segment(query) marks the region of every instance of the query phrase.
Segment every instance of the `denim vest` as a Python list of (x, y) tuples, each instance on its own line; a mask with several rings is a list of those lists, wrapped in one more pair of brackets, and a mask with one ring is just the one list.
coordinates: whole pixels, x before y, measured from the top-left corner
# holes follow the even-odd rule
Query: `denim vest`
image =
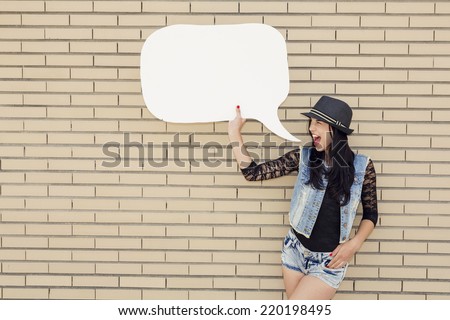
[[(310, 172), (308, 165), (311, 148), (303, 147), (301, 151), (301, 156), (299, 166), (299, 171), (296, 183), (294, 189), (290, 207), (289, 217), (291, 226), (299, 233), (309, 238), (317, 218), (326, 189), (322, 190), (315, 189), (310, 185), (305, 185), (309, 178)], [(355, 172), (355, 178), (350, 190), (350, 199), (347, 205), (340, 207), (340, 244), (348, 240), (356, 214), (357, 208), (361, 199), (361, 194), (366, 168), (369, 157), (359, 154), (355, 154), (354, 162)], [(328, 179), (323, 176), (323, 185), (326, 187), (328, 183)]]

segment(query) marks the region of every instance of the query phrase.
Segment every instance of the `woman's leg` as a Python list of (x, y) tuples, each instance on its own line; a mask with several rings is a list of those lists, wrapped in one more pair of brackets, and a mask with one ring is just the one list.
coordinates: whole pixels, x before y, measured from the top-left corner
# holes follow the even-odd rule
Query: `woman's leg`
[(300, 281), (292, 292), (292, 294), (288, 294), (288, 298), (291, 300), (329, 300), (333, 298), (337, 290), (315, 276), (307, 275), (308, 276), (301, 277)]
[(285, 289), (288, 298), (289, 300), (292, 294), (295, 290), (300, 282), (300, 280), (306, 275), (301, 272), (293, 270), (290, 269), (284, 266), (282, 266), (282, 270)]

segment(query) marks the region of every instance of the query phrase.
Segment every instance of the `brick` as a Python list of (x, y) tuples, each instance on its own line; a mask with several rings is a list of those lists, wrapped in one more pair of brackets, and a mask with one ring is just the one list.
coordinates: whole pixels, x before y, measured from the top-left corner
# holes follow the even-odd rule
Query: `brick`
[(409, 28), (409, 17), (405, 16), (395, 16), (391, 15), (387, 16), (381, 16), (373, 15), (369, 16), (361, 16), (361, 27), (377, 27), (395, 28), (400, 27)]
[(379, 84), (354, 83), (341, 83), (343, 84), (338, 83), (337, 85), (336, 83), (336, 93), (339, 94), (350, 94), (356, 90), (357, 91), (361, 93), (359, 94), (381, 94), (383, 91), (383, 85)]
[(125, 3), (121, 1), (110, 1), (106, 3), (102, 1), (94, 1), (94, 12), (141, 12), (141, 2), (137, 1), (128, 1)]
[[(426, 229), (416, 229), (410, 228), (412, 229), (405, 229), (404, 234), (404, 239), (407, 240), (425, 240), (429, 241), (436, 240), (444, 241), (449, 239), (448, 233), (447, 235), (444, 230), (438, 229), (434, 229), (434, 230), (430, 228)], [(428, 261), (428, 257), (426, 261)]]
[(365, 41), (381, 41), (385, 40), (384, 31), (382, 30), (378, 30), (362, 29), (360, 30), (337, 30), (336, 33), (337, 40), (342, 41), (354, 41), (358, 40)]
[(224, 278), (226, 277), (222, 278), (214, 278), (214, 288), (219, 288), (224, 289), (228, 288), (237, 289), (259, 289), (259, 279), (250, 278), (238, 277), (230, 277)]
[(166, 261), (169, 262), (211, 262), (211, 253), (207, 252), (167, 252), (166, 255)]
[(189, 291), (189, 299), (192, 300), (234, 300), (235, 298), (235, 293), (230, 291), (222, 291), (216, 290), (212, 291), (206, 290), (203, 290), (199, 291)]
[(45, 39), (52, 39), (71, 40), (75, 40), (92, 39), (92, 29), (84, 28), (53, 28), (49, 29), (46, 29), (45, 34)]
[[(411, 242), (380, 242), (380, 252), (403, 253), (427, 253), (427, 243), (417, 242)], [(420, 219), (424, 219), (426, 222), (426, 218), (418, 217)], [(413, 224), (409, 224), (409, 226), (414, 226)], [(381, 221), (382, 219), (382, 223), (384, 219), (382, 216)], [(404, 216), (402, 220), (406, 220)], [(409, 220), (412, 217), (408, 217)], [(385, 224), (382, 225), (385, 226)]]
[(321, 81), (325, 80), (348, 81), (356, 81), (359, 79), (359, 75), (358, 71), (354, 70), (343, 70), (338, 69), (334, 70), (312, 70), (311, 76), (311, 80), (316, 80)]
[[(408, 44), (404, 43), (360, 43), (360, 54), (370, 54), (397, 55), (404, 55), (408, 54)], [(366, 71), (365, 69), (360, 71)]]
[(56, 160), (50, 159), (52, 160), (48, 160), (48, 166), (49, 170), (93, 170), (95, 169), (94, 162), (91, 160), (69, 159), (64, 159)]
[(95, 92), (115, 92), (113, 93), (120, 92), (132, 93), (135, 92), (140, 92), (141, 88), (140, 87), (140, 83), (138, 82), (131, 82), (119, 81), (109, 82), (97, 81), (95, 85)]
[(97, 225), (74, 225), (73, 228), (73, 235), (76, 236), (118, 236), (119, 234), (119, 228), (116, 226), (101, 225), (95, 224)]
[(46, 4), (45, 10), (48, 12), (92, 12), (93, 10), (93, 5), (92, 1), (62, 1), (58, 0), (60, 1), (47, 1)]
[(96, 299), (104, 300), (108, 299), (109, 300), (138, 300), (142, 299), (142, 295), (141, 290), (121, 289), (96, 289)]
[[(195, 200), (189, 200), (189, 211), (209, 210), (213, 210), (211, 201)], [(167, 210), (186, 210), (186, 202), (182, 200), (179, 201), (174, 199), (172, 201), (168, 202), (167, 203)]]
[(82, 299), (91, 300), (95, 299), (95, 290), (93, 289), (66, 289), (50, 288), (50, 292), (49, 297), (51, 299), (67, 299), (71, 300), (73, 299), (80, 300)]
[(369, 133), (378, 134), (381, 132), (384, 134), (406, 134), (406, 124), (392, 123), (369, 123), (364, 122), (359, 124), (359, 133)]
[(234, 15), (220, 14), (215, 17), (215, 25), (228, 24), (250, 23), (263, 23), (263, 16), (252, 14), (245, 15), (245, 14)]
[(279, 251), (280, 249), (280, 244), (279, 240), (239, 240), (238, 238), (237, 243), (237, 250), (244, 250), (271, 251)]
[[(2, 21), (0, 21), (0, 25), (4, 26), (19, 25), (21, 24), (20, 17), (21, 19), (20, 15), (16, 14), (3, 14), (2, 17)], [(17, 51), (20, 51), (20, 47), (19, 50)]]
[(123, 251), (119, 253), (119, 261), (134, 262), (161, 262), (165, 261), (165, 252), (155, 252), (153, 251), (150, 256), (149, 253), (144, 251), (137, 251), (135, 252), (131, 251), (123, 252)]
[(97, 15), (99, 14), (91, 15), (93, 14), (86, 15), (76, 14), (72, 14), (70, 17), (70, 25), (79, 26), (115, 26), (119, 23), (117, 23), (118, 19), (116, 15)]
[(120, 277), (120, 287), (139, 288), (165, 288), (165, 279), (163, 278), (159, 278), (137, 277)]
[(264, 18), (264, 23), (270, 25), (274, 27), (283, 27), (287, 26), (292, 27), (307, 27), (311, 26), (311, 17), (307, 16), (300, 16), (278, 15), (265, 15)]
[(27, 28), (2, 28), (3, 31), (0, 35), (0, 39), (26, 40), (33, 39), (44, 39), (44, 29), (35, 28), (31, 29)]
[(164, 289), (160, 290), (143, 290), (143, 299), (160, 300), (171, 300), (175, 299), (182, 300), (188, 300), (189, 296), (189, 293), (186, 289), (185, 291), (181, 290), (173, 290)]
[[(445, 128), (447, 128), (449, 124), (441, 124), (433, 123), (435, 124), (415, 123), (409, 123), (407, 129), (408, 134), (419, 134), (442, 135), (446, 135)], [(440, 153), (436, 151), (432, 152), (436, 155), (439, 155)], [(416, 152), (420, 152), (422, 151), (418, 151)]]
[(44, 65), (45, 63), (45, 57), (43, 56), (37, 55), (33, 56), (21, 54), (14, 54), (16, 55), (8, 54), (1, 54), (0, 57), (2, 60), (1, 65), (5, 66), (15, 66), (13, 65), (22, 66), (35, 66)]
[(65, 25), (69, 25), (69, 15), (53, 14), (52, 13), (51, 17), (47, 14), (23, 14), (22, 17), (22, 25), (42, 26), (46, 26), (50, 25), (52, 26)]
[(53, 263), (49, 263), (49, 271), (50, 273), (61, 274), (80, 275), (78, 274), (94, 274), (95, 272), (95, 265), (90, 263), (84, 263), (74, 262), (76, 263), (65, 262), (59, 263), (55, 262)]
[(95, 239), (90, 238), (72, 237), (67, 238), (61, 237), (57, 237), (59, 238), (49, 238), (49, 245), (47, 245), (51, 248), (84, 248), (82, 249), (90, 248), (94, 248), (95, 243)]
[(73, 286), (76, 287), (118, 287), (119, 283), (119, 279), (118, 277), (106, 276), (108, 277), (102, 276), (74, 276), (73, 279)]
[(167, 13), (182, 13), (182, 12), (186, 13), (190, 12), (190, 3), (189, 3), (182, 1), (169, 1), (171, 2), (163, 1), (154, 1), (150, 2), (143, 2), (143, 12), (162, 13), (160, 12)]
[(412, 14), (417, 13), (421, 14), (430, 13), (434, 13), (434, 3), (429, 3), (407, 2), (397, 3), (387, 2), (386, 5), (386, 13)]
[(406, 68), (408, 69), (413, 68), (432, 68), (433, 66), (433, 59), (431, 58), (413, 57), (386, 57), (385, 64), (386, 68)]
[(84, 250), (81, 251), (79, 250), (72, 252), (73, 259), (71, 260), (76, 261), (91, 261), (96, 262), (101, 261), (106, 262), (119, 261), (118, 256), (119, 256), (118, 252), (107, 250), (109, 251), (94, 250), (96, 251)]
[(2, 208), (3, 209), (8, 209), (23, 208), (25, 207), (23, 199), (9, 198), (2, 198), (4, 199), (0, 199), (0, 205)]
[(388, 94), (410, 95), (422, 95), (431, 94), (433, 90), (431, 84), (385, 84), (385, 93)]
[(446, 279), (450, 279), (450, 276), (449, 271), (446, 267), (445, 269), (439, 268), (430, 268), (428, 271), (428, 278), (431, 279), (439, 279), (441, 280)]
[(192, 223), (199, 224), (232, 224), (236, 223), (236, 215), (227, 213), (223, 214), (217, 213), (212, 214), (210, 213), (192, 213), (194, 214), (190, 214), (190, 219), (188, 220)]
[(140, 249), (141, 247), (141, 241), (140, 239), (118, 238), (114, 238), (110, 237), (112, 238), (99, 238), (95, 239), (95, 246), (96, 248), (107, 249)]
[(312, 26), (315, 27), (358, 27), (360, 24), (360, 20), (359, 16), (345, 15), (346, 16), (332, 15), (322, 15), (318, 16), (313, 16), (312, 19)]
[[(333, 52), (335, 54), (358, 54), (359, 52), (359, 45), (354, 43), (353, 43), (331, 42), (333, 43), (312, 43), (311, 46), (311, 53), (314, 53), (329, 54), (329, 52)], [(347, 71), (349, 70), (337, 70), (343, 72)]]
[(163, 263), (161, 264), (144, 264), (143, 267), (143, 274), (160, 275), (165, 275), (163, 276), (172, 275), (187, 275), (188, 273), (188, 265), (182, 264)]
[(275, 13), (273, 12), (279, 13), (283, 13), (287, 12), (287, 5), (286, 3), (274, 2), (241, 2), (240, 4), (240, 8), (239, 12), (242, 13)]
[(402, 137), (387, 136), (383, 137), (383, 146), (388, 147), (430, 147), (430, 138), (428, 137)]
[(27, 286), (50, 286), (54, 287), (61, 286), (71, 286), (72, 282), (72, 280), (70, 276), (54, 276), (56, 275), (48, 276), (35, 276), (29, 275), (27, 276), (26, 277), (26, 282)]
[(153, 226), (144, 225), (140, 226), (120, 226), (119, 229), (119, 234), (122, 236), (164, 236), (165, 234), (165, 230), (164, 226)]
[(119, 39), (123, 40), (136, 39), (140, 39), (141, 35), (140, 34), (140, 30), (136, 29), (105, 29), (97, 28), (93, 30), (93, 39), (106, 40), (114, 39), (113, 40)]
[(0, 91), (20, 91), (37, 92), (41, 92), (45, 91), (45, 86), (44, 82), (38, 81), (1, 81), (0, 84)]
[(48, 55), (46, 61), (48, 66), (93, 66), (93, 57), (88, 55)]
[(301, 2), (303, 3), (295, 2), (288, 2), (288, 11), (291, 13), (322, 13), (320, 14), (327, 13), (335, 13), (336, 11), (336, 5), (335, 3), (327, 2), (314, 2), (311, 1), (307, 2)]
[[(297, 56), (289, 58), (290, 64), (294, 67), (334, 67), (335, 65), (335, 59), (331, 57), (309, 56)], [(304, 85), (303, 82), (302, 85)]]
[(408, 75), (407, 71), (403, 70), (361, 70), (360, 73), (360, 80), (367, 81), (407, 81)]
[(321, 40), (325, 41), (329, 40), (333, 41), (336, 40), (336, 34), (334, 30), (320, 30), (322, 29), (315, 30), (301, 29), (303, 30), (295, 29), (291, 29), (293, 30), (289, 30), (288, 36), (288, 40), (300, 40), (298, 41), (305, 40), (303, 41)]
[(77, 106), (75, 105), (90, 106), (94, 105), (97, 106), (104, 106), (117, 105), (117, 95), (108, 94), (82, 95), (78, 95), (74, 94), (73, 96), (72, 94), (72, 105)]
[(92, 199), (86, 200), (88, 199), (74, 199), (73, 202), (73, 208), (77, 210), (91, 210), (95, 209), (100, 210), (115, 210), (119, 209), (119, 201), (115, 199)]
[(428, 190), (406, 189), (404, 190), (382, 190), (382, 199), (385, 200), (429, 200), (430, 196)]
[(398, 266), (402, 265), (402, 256), (397, 254), (398, 255), (392, 254), (358, 254), (356, 257), (356, 264), (361, 265), (384, 266)]
[(434, 217), (430, 217), (429, 220), (429, 226), (434, 227), (442, 227), (449, 226), (450, 224), (449, 217), (445, 217), (438, 216)]
[(214, 16), (212, 15), (168, 15), (167, 18), (167, 24), (168, 26), (176, 24), (187, 24), (206, 25), (213, 25), (214, 23)]
[(0, 76), (3, 78), (22, 78), (22, 72), (21, 68), (17, 68), (13, 67), (10, 68), (6, 67), (2, 67), (0, 70)]
[(245, 237), (250, 238), (259, 237), (260, 235), (260, 228), (258, 227), (238, 227), (232, 226), (234, 227), (214, 227), (214, 236), (217, 237)]
[(2, 287), (9, 286), (19, 286), (17, 287), (23, 286), (21, 287), (25, 286), (25, 276), (17, 276), (5, 275), (1, 275), (0, 278), (0, 285), (2, 285)]
[(431, 146), (434, 148), (449, 148), (450, 146), (449, 139), (446, 137), (432, 137), (431, 140)]
[(429, 15), (431, 16), (411, 16), (410, 19), (410, 26), (414, 28), (448, 28), (450, 25), (449, 21), (448, 21), (447, 17), (443, 16)]
[(239, 4), (237, 3), (233, 3), (222, 1), (206, 1), (202, 2), (193, 2), (191, 5), (191, 12), (194, 13), (212, 13), (210, 12), (217, 13), (236, 13), (238, 12)]
[(358, 291), (378, 291), (376, 292), (383, 291), (401, 291), (402, 289), (402, 282), (400, 281), (391, 281), (393, 280), (385, 281), (380, 280), (372, 281), (368, 281), (358, 280), (356, 281), (355, 282), (355, 290)]
[(191, 289), (197, 288), (201, 289), (206, 288), (213, 288), (213, 279), (211, 278), (205, 278), (201, 277), (203, 278), (167, 278), (167, 288), (187, 288)]
[(3, 298), (6, 299), (17, 299), (15, 300), (22, 299), (48, 299), (48, 295), (49, 290), (46, 288), (40, 289), (42, 288), (3, 288)]
[(96, 266), (96, 273), (99, 274), (119, 274), (132, 275), (141, 274), (142, 268), (140, 264), (124, 263), (97, 263)]
[(226, 264), (225, 265), (211, 264), (203, 264), (201, 265), (193, 265), (189, 266), (189, 275), (208, 276), (220, 276), (235, 275), (235, 266)]
[(417, 42), (424, 41), (433, 41), (434, 35), (432, 30), (397, 30), (391, 29), (393, 30), (386, 30), (386, 41), (419, 41)]
[(434, 292), (448, 292), (450, 289), (450, 284), (447, 282), (439, 281), (404, 281), (403, 284), (403, 291), (406, 292), (425, 292), (429, 293)]
[(3, 270), (2, 268), (3, 273), (47, 273), (49, 272), (49, 268), (48, 263), (35, 262), (31, 262), (27, 261), (28, 262), (9, 262), (11, 263), (4, 262), (3, 265)]
[[(78, 41), (76, 42), (71, 42), (70, 47), (70, 52), (75, 53), (117, 53), (117, 44), (112, 42), (92, 42)], [(97, 79), (101, 79), (103, 73), (113, 73), (116, 75), (113, 79), (117, 79), (117, 71), (114, 69), (107, 69), (103, 70), (100, 68), (96, 68), (91, 70), (89, 69), (80, 69), (72, 68), (71, 78), (77, 78), (81, 77), (76, 74), (91, 74), (90, 77), (92, 77), (92, 71), (97, 71), (98, 73), (96, 76)]]
[(142, 188), (140, 187), (118, 186), (97, 186), (95, 189), (96, 193), (95, 191), (96, 196), (101, 197), (141, 197), (142, 193)]
[(253, 291), (237, 291), (236, 294), (236, 299), (239, 300), (281, 300), (283, 295), (283, 294), (279, 292), (275, 292)]
[(264, 265), (238, 265), (237, 268), (237, 275), (240, 276), (282, 276), (281, 271), (282, 271), (279, 265), (270, 266)]
[(385, 7), (384, 3), (380, 2), (341, 2), (343, 3), (338, 2), (337, 5), (337, 12), (340, 13), (384, 13), (385, 11)]
[(222, 239), (217, 240), (217, 239), (205, 241), (204, 240), (190, 239), (189, 242), (189, 249), (196, 250), (234, 250), (236, 246), (234, 240), (220, 240)]
[(213, 255), (213, 262), (226, 263), (258, 263), (259, 261), (259, 257), (258, 253), (254, 252), (214, 252)]

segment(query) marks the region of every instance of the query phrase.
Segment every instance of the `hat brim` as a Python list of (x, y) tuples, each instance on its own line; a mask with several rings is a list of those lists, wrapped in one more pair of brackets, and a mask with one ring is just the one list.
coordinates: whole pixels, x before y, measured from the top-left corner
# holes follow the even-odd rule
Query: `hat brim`
[(327, 123), (337, 129), (349, 135), (354, 131), (353, 129), (345, 128), (337, 125), (331, 122), (324, 118), (323, 118), (316, 114), (310, 112), (301, 113), (301, 114), (307, 117), (316, 119)]

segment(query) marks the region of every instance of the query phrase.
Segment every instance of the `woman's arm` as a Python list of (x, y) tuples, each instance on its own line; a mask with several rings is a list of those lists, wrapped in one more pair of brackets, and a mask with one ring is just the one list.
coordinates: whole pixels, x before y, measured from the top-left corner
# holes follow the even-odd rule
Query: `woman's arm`
[(288, 152), (282, 156), (274, 160), (271, 160), (258, 164), (249, 156), (246, 148), (243, 143), (240, 131), (246, 119), (241, 118), (239, 107), (236, 111), (237, 114), (235, 118), (229, 122), (228, 133), (233, 146), (233, 152), (240, 168), (240, 169), (246, 180), (253, 181), (266, 180), (286, 175), (293, 171), (298, 170), (300, 158), (300, 148), (297, 148)]
[(372, 232), (376, 225), (378, 218), (377, 196), (376, 189), (376, 175), (373, 163), (370, 159), (366, 169), (362, 191), (361, 198), (363, 209), (363, 216), (359, 226), (358, 230), (353, 238), (337, 247), (332, 253), (334, 257), (328, 265), (329, 268), (338, 268), (342, 266), (342, 264), (348, 262), (355, 253), (359, 251), (362, 245)]
[(236, 117), (232, 120), (229, 121), (228, 128), (228, 133), (229, 137), (232, 147), (233, 153), (237, 161), (239, 168), (242, 169), (248, 167), (251, 163), (253, 159), (250, 157), (246, 147), (243, 142), (241, 134), (241, 130), (247, 119), (241, 117), (239, 105), (236, 109)]

